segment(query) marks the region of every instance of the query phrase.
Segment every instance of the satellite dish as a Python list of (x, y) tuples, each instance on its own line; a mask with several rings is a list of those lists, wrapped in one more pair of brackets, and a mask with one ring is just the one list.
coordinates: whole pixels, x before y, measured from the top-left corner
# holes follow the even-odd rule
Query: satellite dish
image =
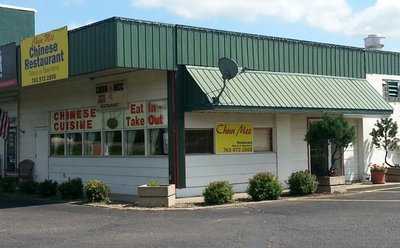
[(220, 58), (218, 62), (218, 66), (224, 80), (230, 80), (234, 78), (238, 73), (238, 67), (236, 63), (236, 62), (231, 59), (224, 57), (222, 58)]
[(226, 83), (227, 79), (228, 81), (234, 78), (238, 73), (238, 67), (235, 61), (225, 57), (219, 59), (218, 64), (219, 69), (222, 75), (223, 82), (223, 86), (221, 90), (217, 96), (212, 98), (213, 102), (214, 105), (218, 105), (220, 102), (220, 98), (226, 87)]

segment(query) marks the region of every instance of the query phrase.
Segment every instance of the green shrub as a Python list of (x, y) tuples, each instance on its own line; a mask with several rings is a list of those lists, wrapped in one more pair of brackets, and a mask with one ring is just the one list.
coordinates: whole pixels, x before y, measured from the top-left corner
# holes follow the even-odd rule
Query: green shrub
[(271, 200), (275, 200), (279, 198), (283, 190), (283, 189), (277, 178), (272, 174), (270, 173), (259, 173), (249, 180), (249, 185), (247, 191), (248, 193), (254, 201)]
[(85, 184), (84, 189), (85, 194), (89, 202), (107, 202), (109, 201), (110, 191), (109, 187), (103, 182), (99, 180), (90, 180)]
[(211, 182), (204, 191), (203, 194), (205, 202), (205, 203), (210, 205), (221, 204), (227, 203), (232, 201), (233, 195), (234, 193), (231, 185), (226, 181), (217, 181), (215, 182)]
[(159, 182), (156, 180), (150, 180), (147, 184), (147, 186), (151, 187), (155, 187), (160, 186)]
[(11, 177), (6, 177), (1, 179), (0, 180), (0, 191), (7, 193), (12, 193), (16, 191), (17, 185), (17, 178)]
[(59, 190), (62, 199), (78, 199), (82, 198), (83, 194), (83, 184), (81, 179), (80, 178), (76, 178), (71, 180), (69, 179), (68, 181), (64, 182), (58, 187), (58, 192)]
[(57, 193), (57, 189), (58, 183), (54, 181), (50, 180), (46, 180), (44, 181), (39, 183), (38, 186), (38, 192), (40, 196), (44, 197), (48, 197), (55, 196)]
[(38, 183), (30, 180), (28, 181), (23, 181), (18, 184), (18, 191), (22, 193), (29, 194), (33, 194), (37, 193), (38, 189)]
[(305, 195), (314, 193), (317, 189), (318, 184), (316, 176), (311, 174), (308, 170), (304, 170), (306, 171), (300, 171), (292, 173), (288, 181), (290, 192), (290, 194), (295, 195)]

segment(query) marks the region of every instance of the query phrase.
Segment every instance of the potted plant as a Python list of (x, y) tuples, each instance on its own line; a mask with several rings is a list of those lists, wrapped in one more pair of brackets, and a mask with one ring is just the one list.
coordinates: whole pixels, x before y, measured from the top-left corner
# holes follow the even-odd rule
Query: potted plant
[(371, 166), (370, 164), (371, 180), (373, 184), (384, 184), (386, 183), (385, 176), (387, 169), (385, 166), (376, 164), (372, 164)]
[(384, 166), (389, 168), (385, 168), (387, 172), (387, 180), (390, 182), (400, 182), (400, 169), (399, 165), (395, 166), (388, 161), (388, 157), (389, 153), (399, 148), (399, 139), (396, 137), (398, 132), (398, 126), (396, 122), (391, 118), (384, 118), (377, 121), (374, 128), (370, 134), (372, 137), (372, 144), (378, 149), (384, 149), (385, 153), (384, 162)]
[(318, 192), (327, 192), (331, 193), (336, 192), (344, 192), (345, 176), (339, 170), (338, 166), (340, 166), (343, 159), (343, 154), (347, 147), (355, 140), (355, 128), (348, 123), (342, 116), (332, 116), (324, 115), (321, 120), (313, 123), (308, 128), (305, 139), (310, 144), (316, 144), (322, 147), (327, 146), (329, 150), (328, 154), (328, 168), (324, 176), (318, 176)]
[(174, 184), (164, 185), (160, 185), (156, 180), (151, 180), (146, 184), (137, 187), (138, 197), (139, 197), (136, 203), (138, 206), (145, 207), (171, 207), (175, 205), (176, 195), (176, 190)]

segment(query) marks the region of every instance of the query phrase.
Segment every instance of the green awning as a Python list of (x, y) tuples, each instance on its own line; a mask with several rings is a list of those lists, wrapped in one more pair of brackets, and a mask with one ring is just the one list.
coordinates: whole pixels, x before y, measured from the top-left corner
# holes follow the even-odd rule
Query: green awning
[[(223, 85), (223, 80), (218, 68), (186, 66), (187, 74), (186, 79), (190, 80), (194, 83), (186, 82), (186, 106), (193, 110), (210, 109), (239, 110), (254, 110), (308, 112), (312, 111), (333, 112), (349, 114), (387, 115), (392, 113), (393, 109), (373, 87), (364, 79), (337, 77), (305, 74), (283, 73), (260, 71), (247, 71), (238, 75), (227, 83), (227, 87), (219, 99), (219, 104), (213, 104), (213, 97), (217, 96)], [(204, 96), (195, 96), (201, 94)], [(191, 87), (194, 89), (187, 89)]]

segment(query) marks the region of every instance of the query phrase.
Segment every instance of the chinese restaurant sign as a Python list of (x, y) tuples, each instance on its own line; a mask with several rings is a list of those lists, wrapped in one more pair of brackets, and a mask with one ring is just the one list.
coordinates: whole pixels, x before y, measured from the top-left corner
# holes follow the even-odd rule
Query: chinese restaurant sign
[(64, 79), (68, 78), (68, 34), (67, 27), (59, 29), (32, 37), (24, 39), (21, 43), (21, 74), (22, 86), (29, 86), (56, 80)]
[(51, 128), (51, 132), (57, 133), (68, 132), (80, 131), (101, 130), (102, 124), (102, 117), (95, 108), (81, 108), (83, 109), (65, 110), (61, 111), (51, 112), (50, 116)]
[(253, 152), (253, 128), (251, 124), (247, 123), (217, 123), (215, 130), (216, 150), (216, 154), (221, 154), (244, 153), (249, 153)]
[(2, 89), (10, 87), (16, 87), (17, 85), (17, 73), (16, 52), (16, 45), (15, 43), (11, 43), (3, 46), (0, 46), (0, 89)]

